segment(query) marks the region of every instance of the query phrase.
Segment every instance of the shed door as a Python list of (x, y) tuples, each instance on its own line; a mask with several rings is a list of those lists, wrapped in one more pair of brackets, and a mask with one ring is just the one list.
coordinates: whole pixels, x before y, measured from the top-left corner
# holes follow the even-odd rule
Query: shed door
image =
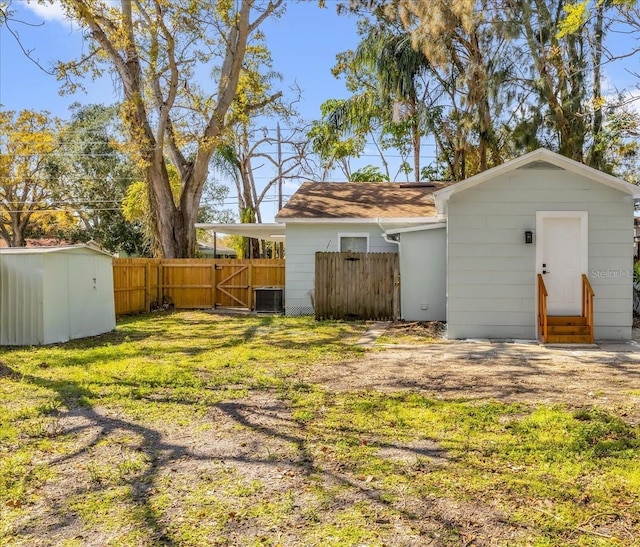
[(552, 216), (543, 216), (538, 227), (538, 258), (538, 272), (542, 273), (548, 294), (547, 305), (549, 315), (581, 315), (581, 296), (582, 281), (581, 275), (586, 272), (587, 257), (586, 226), (586, 214), (580, 215), (562, 216), (558, 214), (548, 213)]
[(97, 274), (96, 257), (83, 254), (68, 254), (69, 304), (69, 327), (71, 339), (94, 335), (101, 332), (95, 325), (101, 320), (97, 316), (99, 309), (97, 305), (97, 294), (96, 290)]

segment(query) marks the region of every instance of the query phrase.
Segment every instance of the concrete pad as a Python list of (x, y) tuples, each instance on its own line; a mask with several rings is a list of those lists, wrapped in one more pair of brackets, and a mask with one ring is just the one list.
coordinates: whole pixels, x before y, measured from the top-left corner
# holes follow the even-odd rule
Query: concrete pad
[(355, 345), (359, 347), (373, 347), (376, 340), (386, 332), (391, 323), (390, 321), (386, 321), (382, 322), (376, 322), (371, 325), (364, 334), (358, 341)]

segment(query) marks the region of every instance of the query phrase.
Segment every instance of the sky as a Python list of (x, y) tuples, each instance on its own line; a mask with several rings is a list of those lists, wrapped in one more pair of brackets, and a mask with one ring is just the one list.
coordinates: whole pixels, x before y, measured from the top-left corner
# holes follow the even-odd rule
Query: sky
[[(289, 2), (283, 17), (269, 19), (260, 27), (266, 34), (268, 46), (272, 53), (274, 70), (283, 75), (282, 89), (287, 89), (296, 84), (302, 91), (302, 100), (296, 105), (300, 115), (307, 120), (320, 118), (320, 104), (329, 98), (347, 97), (348, 93), (343, 83), (329, 73), (338, 53), (354, 47), (357, 43), (356, 21), (353, 17), (336, 15), (335, 1), (328, 0), (326, 8), (319, 8), (316, 1), (307, 1)], [(108, 75), (97, 82), (85, 81), (86, 92), (79, 92), (71, 96), (61, 96), (59, 83), (54, 76), (46, 73), (33, 62), (28, 60), (15, 39), (6, 28), (0, 26), (0, 103), (3, 109), (16, 111), (23, 109), (45, 110), (62, 119), (69, 119), (69, 106), (74, 102), (112, 104), (118, 101), (117, 87)], [(24, 46), (42, 67), (49, 69), (57, 59), (73, 59), (83, 52), (83, 40), (75, 25), (63, 19), (61, 11), (54, 6), (45, 7), (37, 4), (19, 1), (13, 3), (18, 18), (39, 26), (12, 24)], [(271, 220), (277, 211), (275, 193), (263, 207), (264, 221)], [(229, 208), (234, 208), (237, 201), (233, 187), (226, 203)], [(290, 184), (284, 191), (285, 195), (291, 195), (297, 186)], [(270, 178), (270, 173), (262, 173), (262, 179)]]

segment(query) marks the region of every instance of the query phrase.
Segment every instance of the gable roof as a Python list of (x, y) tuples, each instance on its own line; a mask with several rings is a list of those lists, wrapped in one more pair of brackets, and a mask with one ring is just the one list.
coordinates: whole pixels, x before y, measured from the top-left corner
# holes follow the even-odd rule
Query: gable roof
[(436, 210), (433, 193), (445, 187), (445, 184), (425, 183), (406, 184), (394, 183), (346, 183), (304, 182), (276, 216), (277, 221), (298, 220), (355, 219), (406, 219), (435, 217)]
[(446, 215), (446, 203), (452, 195), (476, 186), (486, 181), (524, 167), (537, 168), (560, 168), (616, 189), (629, 195), (636, 199), (640, 199), (640, 187), (629, 183), (613, 176), (546, 149), (541, 148), (534, 151), (447, 187), (438, 191), (434, 194), (437, 211), (440, 216)]

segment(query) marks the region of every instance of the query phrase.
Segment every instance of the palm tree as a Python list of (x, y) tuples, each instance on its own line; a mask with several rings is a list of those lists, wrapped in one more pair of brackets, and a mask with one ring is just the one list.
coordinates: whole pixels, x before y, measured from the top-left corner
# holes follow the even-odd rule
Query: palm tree
[[(409, 138), (411, 152), (413, 156), (413, 170), (416, 182), (420, 180), (420, 164), (421, 138), (426, 133), (428, 110), (421, 94), (424, 90), (421, 78), (429, 68), (429, 62), (423, 53), (413, 48), (409, 33), (394, 34), (387, 28), (371, 27), (351, 57), (349, 70), (364, 72), (370, 76), (361, 92), (342, 102), (327, 115), (327, 122), (336, 132), (365, 134), (377, 125), (393, 142), (398, 143)], [(388, 167), (383, 157), (384, 167), (388, 176)]]

